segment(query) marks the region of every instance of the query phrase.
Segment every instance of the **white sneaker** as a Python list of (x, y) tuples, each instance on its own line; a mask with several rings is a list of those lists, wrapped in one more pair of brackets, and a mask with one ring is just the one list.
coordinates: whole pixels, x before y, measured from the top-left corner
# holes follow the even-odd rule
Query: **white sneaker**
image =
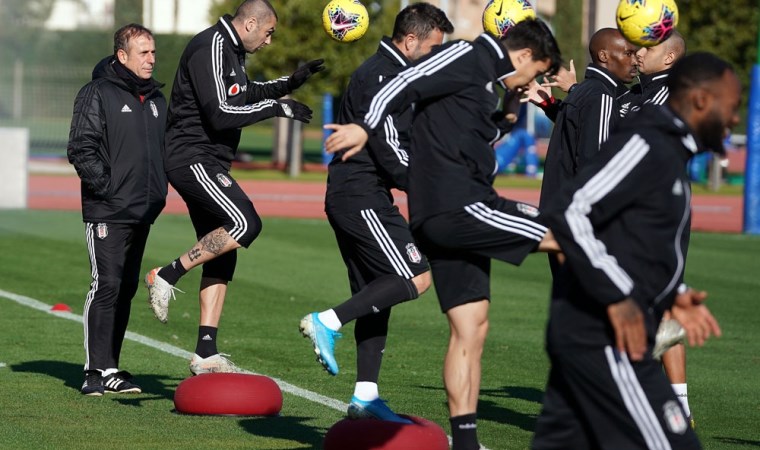
[(168, 311), (170, 299), (176, 299), (174, 291), (184, 292), (170, 284), (158, 275), (158, 271), (162, 268), (158, 267), (148, 272), (145, 277), (145, 284), (149, 292), (149, 305), (155, 316), (160, 322), (165, 323), (168, 321)]
[(677, 320), (673, 319), (662, 320), (659, 326), (656, 334), (655, 343), (653, 350), (653, 357), (658, 360), (660, 360), (663, 354), (672, 347), (677, 344), (683, 342), (686, 336), (686, 332)]
[(231, 373), (254, 374), (252, 372), (242, 369), (226, 358), (226, 354), (217, 353), (204, 359), (195, 353), (190, 362), (190, 370), (193, 375), (197, 375), (209, 373)]

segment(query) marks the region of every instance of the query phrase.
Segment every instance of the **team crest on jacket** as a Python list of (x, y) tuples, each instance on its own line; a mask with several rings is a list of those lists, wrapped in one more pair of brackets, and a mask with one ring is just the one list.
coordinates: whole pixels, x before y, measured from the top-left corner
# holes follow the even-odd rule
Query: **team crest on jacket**
[(227, 188), (231, 186), (232, 182), (227, 176), (222, 173), (217, 173), (216, 177), (218, 181), (221, 186)]
[(151, 110), (155, 118), (159, 118), (157, 117), (159, 116), (157, 107), (153, 101), (151, 100), (149, 103)]
[(539, 210), (534, 206), (522, 203), (517, 203), (516, 206), (519, 212), (529, 217), (536, 218), (539, 214)]
[(663, 417), (667, 426), (672, 433), (679, 434), (683, 434), (687, 431), (688, 424), (677, 401), (669, 400), (663, 406)]
[(412, 263), (418, 263), (420, 262), (422, 257), (421, 254), (414, 243), (408, 243), (405, 248), (409, 259)]
[(233, 96), (237, 95), (241, 92), (241, 88), (239, 84), (237, 83), (234, 84), (228, 88), (228, 94), (229, 96)]
[(96, 234), (98, 238), (102, 240), (106, 238), (108, 235), (108, 228), (106, 223), (98, 223), (96, 229)]

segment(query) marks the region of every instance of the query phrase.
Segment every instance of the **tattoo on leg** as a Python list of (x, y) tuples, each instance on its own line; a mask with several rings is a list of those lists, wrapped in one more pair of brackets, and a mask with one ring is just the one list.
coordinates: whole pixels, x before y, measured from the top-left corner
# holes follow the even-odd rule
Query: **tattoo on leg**
[(220, 255), (230, 237), (228, 233), (224, 229), (220, 228), (209, 233), (200, 240), (201, 248), (205, 251), (216, 255)]
[(201, 257), (201, 248), (195, 247), (188, 252), (188, 258), (189, 258), (191, 262)]

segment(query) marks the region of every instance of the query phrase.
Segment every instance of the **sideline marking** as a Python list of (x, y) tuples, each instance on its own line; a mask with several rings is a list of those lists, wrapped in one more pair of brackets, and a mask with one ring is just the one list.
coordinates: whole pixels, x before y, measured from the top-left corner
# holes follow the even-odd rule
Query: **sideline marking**
[[(311, 401), (334, 409), (342, 412), (346, 411), (348, 404), (340, 401), (299, 387), (274, 377), (269, 377), (276, 382), (282, 391)], [(56, 311), (49, 310), (52, 306), (35, 299), (0, 289), (0, 296), (17, 303), (46, 313), (80, 323), (84, 323), (82, 317), (73, 313)], [(193, 356), (193, 353), (174, 346), (127, 330), (125, 338), (145, 345), (175, 356), (188, 360)], [(451, 445), (452, 440), (451, 436), (447, 434), (447, 439)], [(480, 450), (490, 450), (481, 444)], [(5, 363), (0, 363), (0, 367), (4, 367)]]

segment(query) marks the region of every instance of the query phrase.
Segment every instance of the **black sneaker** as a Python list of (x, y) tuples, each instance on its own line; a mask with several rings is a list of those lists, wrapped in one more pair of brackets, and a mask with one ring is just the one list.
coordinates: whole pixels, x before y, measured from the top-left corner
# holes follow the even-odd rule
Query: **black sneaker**
[(104, 387), (106, 393), (141, 393), (142, 391), (139, 386), (129, 381), (133, 377), (128, 371), (120, 371), (104, 377), (103, 381)]
[(82, 394), (90, 396), (102, 396), (105, 389), (103, 383), (103, 378), (100, 371), (94, 370), (85, 371), (85, 380), (82, 386), (81, 390)]

